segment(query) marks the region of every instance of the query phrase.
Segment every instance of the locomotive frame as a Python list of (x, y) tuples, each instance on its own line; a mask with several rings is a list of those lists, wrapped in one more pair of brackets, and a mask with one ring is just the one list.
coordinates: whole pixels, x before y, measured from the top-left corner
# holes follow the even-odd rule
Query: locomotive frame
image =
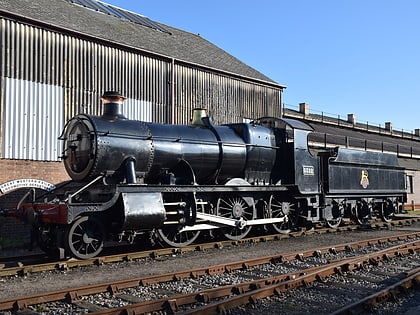
[(122, 96), (115, 92), (108, 92), (103, 95), (104, 114), (100, 116), (77, 115), (68, 122), (60, 138), (64, 140), (63, 157), (66, 170), (73, 179), (40, 196), (33, 190), (28, 192), (14, 210), (3, 212), (7, 215), (18, 217), (33, 224), (32, 236), (43, 250), (49, 253), (59, 253), (62, 258), (69, 255), (81, 259), (95, 257), (102, 251), (105, 241), (110, 238), (132, 242), (139, 236), (146, 235), (166, 245), (181, 247), (193, 243), (204, 230), (235, 241), (244, 238), (255, 225), (281, 233), (287, 233), (303, 224), (323, 223), (332, 228), (338, 227), (344, 217), (350, 218), (363, 225), (371, 216), (378, 216), (389, 222), (406, 198), (404, 169), (399, 166), (397, 157), (390, 154), (337, 148), (322, 151), (315, 155), (308, 150), (308, 135), (313, 129), (307, 124), (299, 120), (265, 117), (249, 123), (214, 126), (203, 109), (195, 110), (190, 126), (170, 126), (128, 120), (121, 113)]

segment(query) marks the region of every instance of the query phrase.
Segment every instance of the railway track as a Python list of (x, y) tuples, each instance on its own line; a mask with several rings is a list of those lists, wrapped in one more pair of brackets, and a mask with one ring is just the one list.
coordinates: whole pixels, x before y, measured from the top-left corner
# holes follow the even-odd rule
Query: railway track
[[(42, 313), (79, 314), (90, 312), (94, 314), (142, 314), (152, 312), (164, 312), (168, 314), (215, 314), (232, 310), (233, 314), (247, 314), (261, 303), (264, 299), (269, 298), (279, 313), (292, 314), (296, 308), (287, 295), (296, 297), (300, 308), (298, 313), (302, 313), (302, 301), (297, 290), (304, 290), (303, 296), (314, 295), (316, 286), (320, 286), (320, 291), (332, 290), (336, 293), (329, 296), (331, 309), (324, 309), (322, 313), (331, 313), (344, 314), (350, 310), (370, 307), (388, 296), (394, 296), (401, 287), (407, 288), (419, 281), (419, 270), (414, 268), (420, 264), (419, 248), (420, 244), (420, 232), (416, 232), (337, 245), (246, 260), (221, 265), (111, 282), (1, 300), (0, 311), (24, 311)], [(333, 296), (349, 296), (354, 299), (346, 302), (348, 308), (336, 307), (343, 304), (343, 300), (332, 303)], [(367, 284), (370, 278), (373, 285), (369, 289)], [(363, 294), (355, 294), (364, 286)], [(342, 287), (344, 292), (337, 292)], [(404, 278), (409, 279), (403, 284)]]
[[(300, 237), (304, 235), (316, 234), (333, 233), (363, 229), (368, 228), (359, 225), (351, 224), (346, 224), (335, 229), (325, 228), (318, 228), (308, 230), (304, 229), (286, 234), (276, 234), (250, 237), (237, 241), (228, 240), (196, 244), (180, 248), (155, 248), (147, 250), (124, 252), (116, 254), (102, 256), (90, 259), (82, 260), (71, 259), (58, 261), (52, 260), (43, 254), (8, 257), (0, 257), (0, 277), (17, 276), (26, 276), (30, 274), (55, 270), (60, 271), (89, 266), (99, 266), (107, 264), (138, 260), (146, 258), (153, 258), (196, 251), (203, 251), (208, 249), (239, 245), (239, 244), (265, 242), (293, 237)], [(380, 229), (406, 226), (416, 222), (420, 221), (420, 217), (405, 217), (391, 222), (371, 221), (369, 228)]]

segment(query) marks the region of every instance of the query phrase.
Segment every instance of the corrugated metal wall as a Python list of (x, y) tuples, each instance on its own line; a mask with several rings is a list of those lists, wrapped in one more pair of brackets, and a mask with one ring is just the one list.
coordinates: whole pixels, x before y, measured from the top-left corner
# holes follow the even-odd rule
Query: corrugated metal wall
[(29, 81), (7, 78), (5, 80), (5, 87), (3, 113), (3, 132), (2, 139), (3, 157), (11, 159), (24, 159), (37, 160), (58, 161), (61, 154), (61, 150), (57, 138), (63, 128), (64, 123), (63, 110), (63, 89), (58, 86), (37, 83)]
[[(215, 123), (239, 122), (246, 118), (256, 118), (262, 116), (281, 116), (281, 87), (254, 82), (250, 79), (232, 75), (168, 58), (107, 43), (79, 37), (63, 32), (47, 30), (40, 27), (25, 24), (5, 18), (1, 18), (0, 38), (1, 42), (0, 57), (2, 65), (0, 70), (2, 94), (1, 103), (2, 158), (11, 158), (45, 160), (55, 160), (56, 153), (46, 153), (46, 148), (56, 148), (58, 134), (54, 128), (42, 128), (42, 120), (23, 128), (5, 122), (14, 117), (18, 117), (30, 108), (37, 108), (38, 113), (50, 110), (48, 123), (65, 121), (77, 113), (101, 114), (100, 95), (107, 90), (117, 90), (128, 97), (128, 108), (124, 112), (132, 119), (139, 119), (162, 123), (188, 124), (194, 107), (204, 107), (208, 109)], [(44, 138), (43, 153), (30, 154), (27, 147), (39, 146), (35, 139)], [(32, 143), (18, 144), (20, 149), (10, 148), (17, 143), (13, 139), (30, 139), (34, 139)], [(47, 88), (48, 93), (34, 101), (35, 95), (44, 95), (42, 90)], [(21, 118), (19, 124), (25, 124), (25, 119)], [(53, 111), (58, 106), (61, 111)], [(44, 116), (37, 114), (39, 119)]]
[(248, 81), (180, 65), (175, 65), (176, 81), (176, 119), (177, 123), (188, 123), (193, 108), (198, 107), (202, 107), (207, 109), (215, 124), (234, 122), (242, 122), (245, 118), (254, 119), (265, 116), (281, 117), (281, 94), (279, 90), (253, 82)]

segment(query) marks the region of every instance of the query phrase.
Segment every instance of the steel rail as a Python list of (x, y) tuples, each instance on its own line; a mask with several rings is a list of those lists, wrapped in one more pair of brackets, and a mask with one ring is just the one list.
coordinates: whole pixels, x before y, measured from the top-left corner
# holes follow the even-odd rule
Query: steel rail
[(174, 272), (161, 275), (155, 275), (111, 282), (88, 286), (61, 290), (57, 291), (0, 300), (0, 310), (18, 310), (26, 308), (30, 305), (61, 300), (72, 302), (76, 301), (80, 296), (99, 293), (108, 292), (116, 294), (122, 289), (149, 285), (155, 283), (201, 277), (199, 276), (227, 273), (237, 270), (249, 269), (254, 266), (272, 263), (281, 263), (297, 259), (301, 260), (307, 257), (319, 256), (326, 253), (336, 253), (342, 251), (347, 251), (359, 247), (412, 239), (420, 237), (420, 233), (410, 233), (407, 234), (384, 237), (344, 244), (337, 245), (283, 254), (274, 255), (214, 266)]
[[(325, 228), (307, 231), (305, 230), (298, 231), (287, 234), (276, 234), (251, 237), (240, 240), (229, 240), (195, 244), (180, 248), (164, 248), (104, 256), (81, 260), (73, 259), (36, 264), (26, 265), (19, 261), (20, 257), (15, 257), (15, 262), (18, 266), (12, 267), (0, 266), (0, 277), (15, 276), (24, 276), (33, 273), (45, 271), (52, 271), (56, 270), (60, 271), (74, 268), (90, 266), (98, 266), (106, 264), (130, 261), (148, 258), (154, 258), (176, 254), (198, 251), (202, 251), (207, 249), (220, 248), (231, 246), (236, 246), (240, 244), (245, 244), (262, 242), (275, 241), (292, 237), (299, 237), (304, 235), (330, 233), (348, 231), (360, 229), (359, 225), (352, 225), (348, 226), (343, 226), (336, 229)], [(45, 258), (45, 253), (39, 256)], [(10, 262), (10, 258), (7, 258), (7, 262)]]
[[(278, 295), (286, 291), (307, 285), (312, 282), (318, 281), (322, 281), (324, 277), (330, 276), (337, 273), (342, 273), (358, 269), (367, 264), (377, 263), (385, 257), (395, 256), (411, 253), (420, 249), (420, 241), (415, 241), (408, 244), (397, 245), (390, 248), (373, 253), (366, 254), (360, 257), (343, 259), (325, 266), (319, 266), (284, 275), (232, 285), (225, 286), (193, 293), (141, 303), (129, 305), (118, 308), (99, 311), (91, 313), (93, 315), (105, 315), (142, 314), (151, 312), (164, 310), (171, 314), (193, 314), (208, 315), (220, 313), (225, 313), (230, 309), (251, 303), (255, 304), (258, 300), (269, 296)], [(197, 303), (205, 303), (205, 305), (192, 308), (183, 312), (180, 307)], [(211, 301), (217, 299), (216, 303)]]
[[(278, 234), (250, 237), (235, 241), (229, 240), (190, 245), (182, 248), (170, 248), (156, 249), (144, 251), (102, 256), (84, 260), (73, 259), (37, 264), (26, 265), (19, 261), (20, 257), (15, 257), (15, 262), (19, 266), (11, 267), (6, 267), (5, 263), (0, 263), (0, 277), (17, 276), (25, 276), (32, 273), (57, 270), (58, 271), (67, 270), (73, 268), (102, 265), (110, 263), (115, 263), (142, 259), (147, 258), (153, 258), (181, 253), (206, 250), (204, 249), (221, 248), (227, 246), (233, 246), (241, 244), (273, 241), (293, 237), (298, 237), (303, 235), (331, 233), (356, 230), (362, 228), (358, 225), (349, 225), (345, 226), (341, 226), (335, 229), (329, 228), (323, 228), (312, 230), (303, 230), (286, 234)], [(401, 226), (419, 221), (419, 217), (411, 217), (405, 219), (389, 222), (371, 222), (371, 227), (376, 228), (389, 228)], [(10, 262), (10, 257), (3, 258)], [(45, 253), (39, 256), (45, 257)]]
[(367, 310), (372, 310), (375, 306), (388, 300), (391, 298), (395, 298), (399, 295), (406, 293), (407, 289), (414, 287), (418, 287), (420, 283), (420, 267), (418, 267), (404, 273), (404, 278), (396, 283), (390, 285), (383, 289), (364, 298), (343, 307), (337, 310), (329, 315), (337, 315), (352, 314), (361, 313)]

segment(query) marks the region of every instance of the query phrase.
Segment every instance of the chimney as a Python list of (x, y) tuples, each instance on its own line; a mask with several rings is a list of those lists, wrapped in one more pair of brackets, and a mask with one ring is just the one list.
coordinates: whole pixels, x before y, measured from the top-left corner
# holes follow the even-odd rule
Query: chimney
[(304, 114), (306, 116), (310, 115), (309, 114), (309, 104), (307, 103), (300, 103), (299, 106), (299, 112)]
[(122, 104), (126, 98), (116, 91), (106, 91), (101, 97), (104, 107), (103, 113), (102, 117), (108, 120), (125, 119), (127, 118), (122, 114)]
[(385, 130), (388, 131), (392, 132), (392, 122), (385, 122)]
[(354, 126), (356, 123), (356, 115), (354, 114), (348, 114), (347, 116), (347, 120), (348, 122), (353, 124)]

